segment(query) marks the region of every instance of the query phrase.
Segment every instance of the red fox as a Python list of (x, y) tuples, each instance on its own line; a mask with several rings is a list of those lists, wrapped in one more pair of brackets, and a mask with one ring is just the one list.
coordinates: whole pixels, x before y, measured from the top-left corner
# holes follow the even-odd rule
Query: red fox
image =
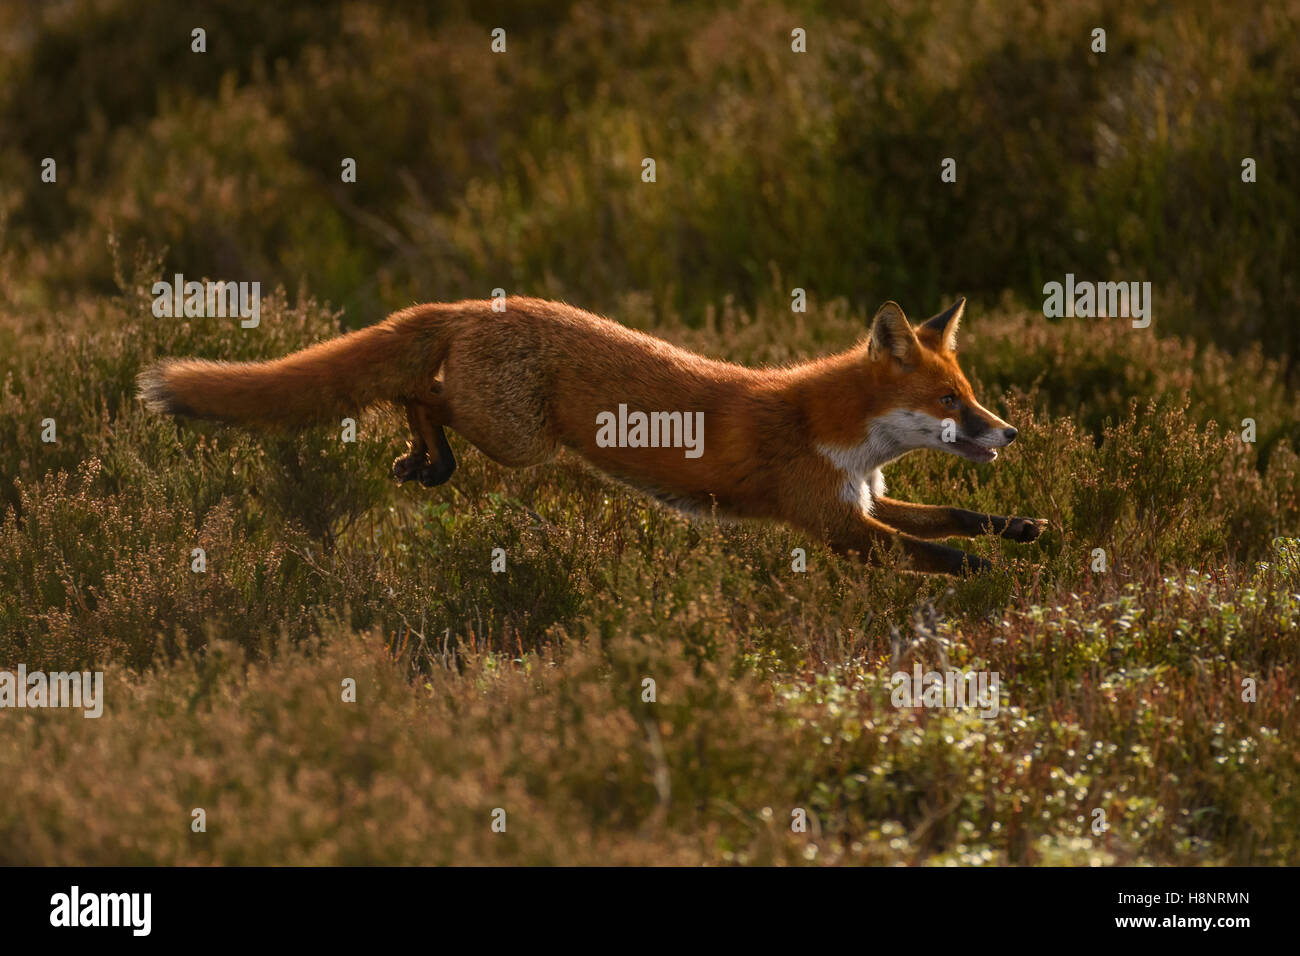
[(270, 362), (232, 363), (188, 359), (164, 361), (138, 376), (142, 401), (158, 412), (240, 424), (293, 425), (333, 422), (384, 401), (404, 408), (412, 434), (407, 454), (393, 461), (394, 478), (434, 486), (448, 481), (457, 465), (443, 428), (450, 427), (494, 461), (512, 467), (539, 465), (567, 447), (612, 477), (687, 512), (782, 521), (826, 541), (835, 550), (865, 557), (875, 548), (898, 548), (912, 570), (960, 575), (983, 569), (989, 561), (928, 539), (993, 534), (1023, 543), (1037, 539), (1046, 521), (904, 502), (886, 497), (882, 467), (909, 451), (926, 447), (989, 463), (1018, 431), (978, 403), (956, 360), (956, 337), (965, 299), (914, 328), (892, 300), (881, 306), (863, 343), (846, 352), (785, 368), (754, 369), (712, 360), (567, 304), (512, 296), (501, 313), (486, 301), (418, 305), (395, 313), (383, 321)]

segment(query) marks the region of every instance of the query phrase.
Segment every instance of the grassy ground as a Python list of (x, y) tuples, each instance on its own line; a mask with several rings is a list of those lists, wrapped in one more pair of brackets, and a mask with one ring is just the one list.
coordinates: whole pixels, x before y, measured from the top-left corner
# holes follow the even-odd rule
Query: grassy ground
[[(1300, 479), (1294, 222), (1300, 202), (1282, 170), (1300, 141), (1298, 6), (1276, 3), (1248, 22), (1204, 9), (1085, 4), (1051, 13), (897, 2), (869, 15), (764, 2), (704, 9), (649, 3), (613, 17), (586, 3), (419, 18), (380, 2), (287, 8), (215, 3), (204, 16), (117, 1), (78, 18), (5, 12), (0, 155), (0, 668), (105, 670), (105, 714), (0, 710), (0, 863), (1300, 863)], [(786, 528), (691, 521), (606, 482), (575, 461), (506, 472), (451, 436), (461, 468), (447, 487), (396, 489), (385, 475), (402, 437), (397, 416), (376, 412), (348, 445), (333, 430), (261, 435), (158, 419), (134, 402), (134, 375), (156, 356), (274, 357), (414, 300), (486, 295), (493, 289), (564, 297), (707, 354), (754, 364), (787, 362), (852, 346), (885, 297), (920, 315), (969, 293), (962, 359), (983, 401), (1022, 433), (994, 465), (917, 452), (887, 473), (898, 497), (1050, 519), (1036, 544), (974, 543), (996, 570), (961, 582), (844, 561)], [(1040, 287), (1065, 274), (1156, 283), (1156, 323), (1142, 331), (1119, 319), (1044, 319)], [(150, 285), (171, 273), (264, 283), (261, 324), (153, 317)], [(917, 663), (1000, 673), (999, 715), (893, 707), (889, 675)], [(807, 26), (811, 53), (790, 61), (789, 26)], [(505, 58), (484, 53), (498, 19), (510, 30)], [(958, 188), (938, 182), (939, 158), (959, 156)], [(359, 157), (356, 187), (338, 184), (339, 156)], [(209, 54), (189, 53), (190, 29), (207, 24)], [(1109, 53), (1088, 53), (1091, 26), (1108, 28)], [(659, 156), (659, 183), (640, 183), (640, 158)], [(40, 158), (58, 157), (58, 183), (39, 182)], [(808, 313), (790, 312), (793, 286), (809, 289)], [(1240, 182), (1245, 155), (1259, 159), (1259, 182)]]

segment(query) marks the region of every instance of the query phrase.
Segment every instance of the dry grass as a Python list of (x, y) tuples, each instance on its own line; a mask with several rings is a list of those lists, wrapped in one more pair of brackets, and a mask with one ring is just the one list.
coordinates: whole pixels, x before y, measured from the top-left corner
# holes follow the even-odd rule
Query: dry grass
[[(1138, 11), (1105, 3), (1029, 14), (996, 2), (968, 14), (920, 0), (887, 4), (869, 16), (761, 2), (691, 15), (654, 2), (612, 16), (581, 2), (511, 27), (509, 58), (487, 59), (484, 21), (420, 18), (376, 1), (259, 15), (260, 4), (218, 4), (206, 60), (167, 46), (192, 25), (125, 1), (95, 4), (99, 36), (51, 12), (0, 70), (0, 212), (0, 668), (105, 670), (106, 715), (0, 710), (0, 863), (1299, 863), (1300, 701), (1300, 419), (1295, 412), (1295, 189), (1277, 173), (1299, 145), (1294, 2), (1247, 21), (1206, 8)], [(888, 473), (899, 497), (1050, 518), (1053, 527), (1035, 546), (977, 542), (997, 569), (970, 581), (927, 579), (841, 560), (786, 528), (692, 522), (601, 480), (574, 461), (508, 473), (451, 437), (462, 468), (442, 489), (394, 488), (384, 476), (402, 430), (386, 413), (364, 420), (355, 446), (329, 431), (254, 435), (151, 418), (133, 400), (135, 374), (157, 356), (273, 357), (416, 299), (484, 295), (495, 287), (564, 297), (711, 355), (779, 364), (852, 345), (884, 297), (921, 313), (955, 291), (971, 294), (962, 359), (984, 401), (1019, 427), (1022, 438), (992, 467), (919, 452)], [(175, 272), (311, 291), (268, 295), (255, 333), (227, 320), (153, 318), (149, 285)], [(1037, 290), (1063, 273), (1157, 282), (1156, 325), (1136, 331), (1121, 319), (1045, 321)], [(999, 672), (1004, 696), (997, 717), (892, 706), (888, 675), (915, 662)], [(1080, 52), (1094, 20), (1109, 27), (1112, 51), (1099, 62)], [(819, 54), (790, 63), (785, 36), (803, 22)], [(939, 186), (937, 156), (961, 149), (959, 189)], [(361, 154), (355, 191), (336, 183), (339, 156)], [(58, 187), (31, 180), (50, 151), (60, 156)], [(653, 193), (637, 178), (642, 155), (662, 158)], [(1239, 153), (1260, 159), (1260, 183), (1239, 182)], [(792, 286), (809, 289), (808, 314), (789, 312)], [(52, 62), (86, 83), (51, 84)], [(808, 572), (791, 571), (792, 548), (808, 549)], [(791, 832), (794, 809), (808, 812), (809, 833)], [(508, 553), (508, 573), (490, 571), (495, 547)], [(39, 441), (45, 418), (57, 422), (58, 443)], [(193, 809), (207, 810), (207, 833), (191, 832)], [(1257, 421), (1257, 442), (1241, 441), (1242, 419)]]

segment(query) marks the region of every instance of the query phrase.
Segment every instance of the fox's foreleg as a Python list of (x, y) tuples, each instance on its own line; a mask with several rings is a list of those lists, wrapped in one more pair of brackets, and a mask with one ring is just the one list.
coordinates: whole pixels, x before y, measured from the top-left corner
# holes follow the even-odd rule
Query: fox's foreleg
[(406, 401), (405, 406), (408, 423), (413, 436), (408, 444), (408, 453), (393, 462), (393, 474), (399, 483), (414, 479), (426, 487), (432, 487), (446, 482), (455, 471), (456, 462), (443, 428), (440, 405), (419, 401)]
[(901, 552), (910, 570), (929, 573), (942, 573), (958, 576), (964, 576), (993, 567), (990, 562), (979, 556), (904, 533), (857, 509), (841, 513), (839, 522), (826, 530), (828, 543), (835, 552), (844, 554), (856, 552), (864, 560), (876, 549), (887, 551), (897, 549)]
[(987, 534), (996, 535), (1009, 540), (1025, 543), (1035, 540), (1047, 524), (1046, 520), (1021, 517), (1012, 517), (976, 512), (958, 508), (910, 503), (881, 496), (873, 499), (871, 515), (885, 524), (909, 535), (924, 539), (951, 537), (975, 537)]

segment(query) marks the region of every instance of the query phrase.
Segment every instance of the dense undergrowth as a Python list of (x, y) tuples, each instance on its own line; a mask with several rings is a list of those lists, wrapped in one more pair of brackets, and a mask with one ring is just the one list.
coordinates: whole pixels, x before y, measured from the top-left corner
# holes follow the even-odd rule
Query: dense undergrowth
[[(117, 1), (2, 22), (16, 51), (0, 67), (0, 668), (104, 670), (106, 713), (0, 710), (0, 863), (1295, 863), (1299, 861), (1300, 421), (1296, 408), (1295, 188), (1283, 175), (1300, 139), (1295, 3), (1276, 3), (1249, 19), (1209, 5), (1082, 4), (1025, 12), (1010, 4), (815, 5), (537, 4), (526, 17), (493, 7), (415, 15), (403, 3), (215, 4), (202, 24), (181, 7)], [(922, 316), (967, 293), (961, 358), (983, 400), (1022, 434), (993, 466), (918, 452), (887, 472), (898, 497), (1050, 519), (1037, 543), (972, 542), (996, 569), (961, 582), (840, 559), (786, 527), (690, 521), (601, 478), (573, 459), (507, 472), (451, 436), (461, 466), (449, 486), (395, 488), (385, 472), (403, 437), (397, 415), (375, 411), (348, 444), (333, 430), (252, 434), (149, 416), (134, 399), (134, 376), (156, 356), (275, 357), (417, 299), (484, 297), (494, 288), (566, 298), (710, 355), (753, 364), (779, 364), (850, 347), (885, 297)], [(1157, 320), (1146, 330), (1117, 318), (1045, 320), (1040, 287), (1065, 274), (1154, 282)], [(151, 283), (174, 273), (264, 283), (261, 322), (153, 317)], [(917, 664), (999, 672), (999, 714), (893, 707), (889, 675)], [(506, 56), (485, 53), (498, 19), (510, 32)], [(810, 53), (791, 57), (790, 27), (808, 28)], [(1109, 53), (1088, 53), (1091, 26), (1108, 28)], [(940, 158), (959, 157), (958, 183), (939, 183)], [(189, 53), (190, 29), (207, 25), (209, 53)], [(340, 157), (358, 157), (358, 183), (339, 183)], [(58, 158), (58, 184), (39, 182), (40, 158)], [(1240, 182), (1241, 156), (1259, 160), (1259, 182)], [(658, 157), (658, 182), (640, 182), (641, 157)], [(793, 286), (809, 290), (808, 312), (790, 311)]]

